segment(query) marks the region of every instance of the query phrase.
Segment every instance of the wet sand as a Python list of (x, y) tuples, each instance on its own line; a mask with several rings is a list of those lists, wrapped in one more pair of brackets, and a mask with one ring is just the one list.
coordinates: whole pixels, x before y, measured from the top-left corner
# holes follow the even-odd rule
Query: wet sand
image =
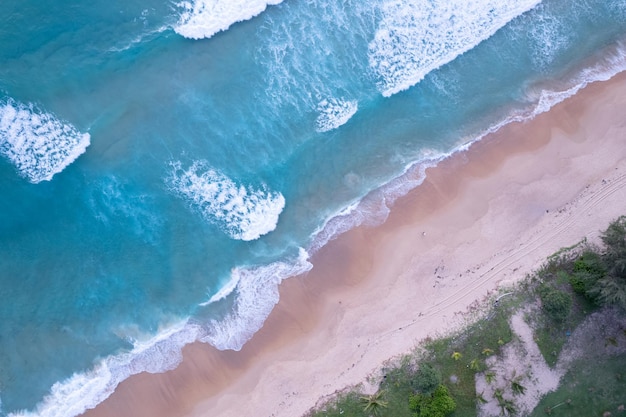
[(529, 122), (511, 124), (428, 170), (423, 184), (396, 202), (386, 223), (376, 228), (357, 227), (331, 242), (313, 257), (314, 269), (304, 276), (292, 278), (280, 285), (280, 301), (261, 330), (238, 352), (220, 351), (199, 342), (185, 347), (182, 365), (164, 374), (138, 374), (121, 383), (114, 394), (85, 416), (143, 416), (298, 417), (311, 408), (317, 401), (349, 385), (362, 383), (388, 359), (411, 350), (421, 340), (451, 331), (475, 317), (479, 302), (523, 278), (561, 247), (572, 245), (583, 238), (595, 239), (611, 220), (626, 212), (626, 91), (626, 74), (621, 74), (606, 82), (594, 83), (571, 98)]

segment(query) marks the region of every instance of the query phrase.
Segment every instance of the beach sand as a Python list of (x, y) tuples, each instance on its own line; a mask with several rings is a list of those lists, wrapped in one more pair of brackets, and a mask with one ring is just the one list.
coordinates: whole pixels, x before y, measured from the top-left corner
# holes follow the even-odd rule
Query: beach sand
[(626, 73), (605, 82), (594, 83), (571, 98), (526, 123), (513, 123), (426, 171), (427, 177), (422, 185), (396, 202), (386, 223), (376, 228), (358, 227), (325, 246), (312, 260), (314, 267), (307, 275), (282, 282), (280, 301), (261, 330), (238, 352), (222, 352), (198, 342), (184, 348), (184, 360), (176, 370), (161, 374), (138, 374), (121, 383), (113, 395), (85, 416), (142, 416), (299, 417), (322, 399), (347, 386), (364, 382), (370, 374), (376, 375), (386, 360), (411, 350), (422, 339), (443, 334), (464, 324), (474, 316), (477, 303), (525, 277), (555, 251), (585, 238), (596, 240), (600, 231), (626, 210)]

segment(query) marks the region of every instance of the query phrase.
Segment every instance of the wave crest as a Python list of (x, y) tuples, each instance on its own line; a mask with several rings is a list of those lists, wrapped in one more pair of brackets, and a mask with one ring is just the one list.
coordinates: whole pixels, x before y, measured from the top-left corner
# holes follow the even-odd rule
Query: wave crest
[(278, 300), (278, 286), (282, 280), (305, 273), (311, 269), (312, 265), (308, 260), (308, 253), (300, 248), (297, 260), (281, 261), (253, 268), (235, 268), (232, 273), (235, 281), (237, 282), (235, 308), (225, 319), (204, 324), (185, 320), (167, 328), (145, 342), (135, 342), (132, 351), (106, 357), (95, 365), (91, 370), (75, 374), (63, 381), (55, 383), (48, 394), (33, 411), (17, 411), (9, 414), (8, 417), (73, 417), (95, 407), (111, 395), (119, 383), (131, 376), (142, 372), (159, 373), (174, 369), (182, 360), (182, 349), (185, 345), (197, 341), (208, 343), (221, 350), (239, 350), (262, 326)]
[(358, 103), (356, 100), (350, 101), (342, 99), (331, 98), (327, 100), (323, 100), (318, 104), (317, 109), (319, 114), (316, 120), (317, 128), (315, 129), (319, 132), (326, 132), (337, 128), (348, 122), (347, 121), (358, 111)]
[(105, 358), (89, 371), (75, 374), (66, 380), (55, 383), (48, 394), (34, 411), (20, 411), (12, 413), (7, 417), (70, 417), (79, 415), (96, 406), (111, 395), (119, 383), (131, 376), (145, 371), (152, 373), (164, 372), (175, 368), (182, 360), (182, 347), (196, 340), (200, 331), (200, 327), (183, 322), (165, 332), (161, 333), (144, 343), (136, 343), (134, 349), (130, 352)]
[(81, 133), (71, 124), (61, 121), (51, 114), (43, 112), (32, 104), (26, 105), (10, 99), (0, 103), (0, 153), (10, 160), (18, 170), (20, 174), (33, 183), (51, 180), (54, 175), (62, 171), (87, 149), (90, 143), (90, 135), (86, 133)]
[(221, 31), (225, 31), (234, 23), (251, 19), (264, 11), (268, 5), (275, 5), (281, 3), (283, 0), (194, 0), (177, 3), (182, 10), (179, 22), (174, 28), (175, 32), (189, 39), (198, 39), (209, 38)]
[(264, 184), (259, 190), (237, 184), (232, 180), (216, 170), (209, 168), (205, 161), (195, 161), (189, 169), (183, 170), (180, 162), (173, 163), (173, 172), (169, 180), (171, 186), (174, 192), (190, 201), (202, 214), (209, 221), (215, 224), (223, 230), (234, 239), (249, 241), (254, 240), (274, 230), (277, 224), (279, 216), (285, 205), (285, 199), (281, 193), (269, 191)]
[(369, 64), (378, 78), (378, 89), (387, 97), (406, 89), (418, 83), (430, 72), (450, 62), (488, 38), (514, 18), (539, 4), (541, 0), (523, 0), (512, 2), (497, 0), (389, 0), (382, 5), (382, 18), (373, 40), (369, 44)]
[(270, 264), (252, 268), (237, 268), (232, 271), (233, 282), (237, 282), (236, 289), (236, 298), (233, 310), (226, 318), (220, 321), (211, 321), (209, 333), (199, 340), (210, 344), (221, 350), (240, 350), (243, 346), (261, 327), (279, 300), (279, 293), (278, 286), (284, 279), (302, 274), (309, 271), (313, 266), (308, 260), (308, 254), (304, 249), (300, 249), (298, 259), (294, 262), (275, 262)]

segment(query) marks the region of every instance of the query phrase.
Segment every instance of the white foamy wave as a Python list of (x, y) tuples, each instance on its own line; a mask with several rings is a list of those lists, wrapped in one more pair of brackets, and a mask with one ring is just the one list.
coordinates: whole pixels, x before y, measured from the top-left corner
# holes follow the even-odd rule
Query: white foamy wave
[(370, 192), (360, 200), (328, 219), (323, 226), (316, 231), (311, 245), (308, 250), (313, 254), (317, 252), (330, 241), (347, 231), (362, 225), (372, 227), (379, 225), (385, 222), (395, 201), (423, 183), (426, 169), (435, 165), (446, 155), (432, 157), (426, 156), (416, 162), (409, 164), (401, 174), (379, 188)]
[(60, 172), (85, 151), (90, 142), (90, 134), (82, 133), (70, 124), (59, 120), (52, 115), (41, 111), (32, 104), (26, 105), (10, 99), (0, 103), (0, 153), (10, 160), (22, 175), (32, 183), (36, 183), (46, 180), (51, 180), (54, 175)]
[(206, 326), (184, 320), (161, 331), (155, 336), (143, 341), (134, 341), (132, 351), (106, 357), (88, 371), (75, 374), (63, 381), (55, 383), (41, 402), (31, 411), (18, 411), (10, 413), (7, 417), (73, 417), (95, 407), (110, 396), (121, 382), (131, 376), (142, 372), (159, 373), (173, 369), (182, 362), (182, 349), (185, 345), (198, 341), (209, 343), (221, 350), (231, 349), (238, 350), (259, 330), (279, 299), (278, 286), (282, 280), (305, 273), (312, 268), (305, 250), (300, 248), (298, 257), (293, 261), (278, 262), (253, 268), (237, 268), (232, 271), (233, 277), (230, 282), (236, 282), (236, 291), (237, 297), (233, 311), (224, 319), (219, 321), (213, 320)]
[(206, 306), (221, 300), (225, 298), (233, 292), (237, 287), (240, 278), (240, 274), (232, 273), (230, 279), (224, 287), (223, 287), (214, 295), (206, 302), (200, 304), (200, 306)]
[(413, 86), (424, 78), (428, 73), (449, 62), (491, 36), (515, 17), (529, 10), (538, 4), (541, 0), (522, 0), (511, 2), (499, 0), (387, 0), (382, 7), (382, 18), (373, 40), (369, 43), (369, 64), (378, 78), (378, 89), (387, 97)]
[[(526, 26), (528, 32), (529, 40), (533, 45), (532, 50), (532, 59), (536, 68), (541, 69), (547, 68), (554, 60), (554, 59), (568, 47), (572, 41), (572, 34), (571, 30), (564, 21), (552, 13), (540, 12), (533, 16), (533, 23)], [(539, 5), (537, 9), (541, 11), (543, 5)]]
[(317, 128), (315, 129), (319, 132), (326, 132), (338, 128), (347, 122), (358, 110), (358, 102), (355, 100), (350, 101), (342, 99), (331, 98), (327, 100), (323, 100), (318, 104), (317, 109), (319, 114), (316, 120)]
[(173, 191), (187, 199), (200, 210), (206, 219), (216, 224), (234, 239), (248, 241), (256, 239), (274, 230), (277, 224), (279, 216), (285, 205), (285, 199), (281, 193), (268, 191), (264, 184), (259, 190), (237, 184), (232, 180), (214, 169), (209, 169), (204, 161), (197, 161), (188, 169), (183, 171), (180, 162), (173, 163), (173, 173), (169, 181)]
[(308, 261), (308, 254), (304, 249), (300, 249), (298, 259), (294, 262), (276, 262), (271, 264), (253, 268), (237, 268), (232, 271), (233, 281), (237, 281), (236, 292), (237, 296), (233, 311), (224, 319), (220, 321), (212, 321), (208, 334), (199, 340), (208, 343), (221, 350), (240, 350), (247, 341), (260, 329), (279, 299), (278, 287), (282, 280), (308, 272), (312, 268), (312, 264)]
[(20, 411), (9, 414), (9, 417), (73, 417), (93, 408), (111, 395), (119, 383), (131, 376), (145, 371), (152, 373), (164, 372), (175, 368), (182, 360), (181, 350), (183, 346), (196, 340), (201, 330), (198, 326), (183, 322), (143, 343), (136, 343), (134, 349), (130, 352), (105, 358), (89, 371), (75, 374), (71, 377), (63, 381), (55, 383), (48, 394), (37, 406), (34, 411)]
[(533, 117), (549, 110), (555, 105), (574, 95), (589, 84), (598, 81), (607, 81), (617, 74), (626, 70), (626, 45), (620, 43), (614, 52), (606, 56), (594, 66), (583, 69), (574, 79), (574, 85), (566, 90), (560, 91), (540, 90), (538, 100), (535, 92), (530, 92), (529, 95), (532, 100), (537, 102), (532, 114)]
[(218, 32), (226, 30), (234, 23), (251, 19), (264, 11), (268, 5), (275, 5), (281, 3), (283, 0), (194, 0), (177, 3), (182, 10), (179, 22), (174, 28), (175, 32), (187, 38), (194, 39), (198, 39), (209, 38)]
[(381, 224), (386, 220), (392, 206), (396, 200), (421, 184), (426, 177), (426, 169), (435, 166), (442, 161), (459, 152), (467, 151), (472, 144), (514, 122), (525, 122), (550, 109), (570, 97), (591, 83), (599, 81), (606, 81), (626, 70), (626, 42), (617, 42), (616, 46), (605, 52), (599, 60), (592, 66), (581, 69), (568, 81), (569, 87), (562, 90), (532, 89), (527, 93), (528, 107), (514, 112), (503, 119), (477, 134), (461, 140), (459, 145), (450, 151), (444, 153), (428, 152), (415, 162), (407, 166), (402, 174), (377, 189), (373, 190), (360, 200), (328, 219), (322, 227), (316, 231), (311, 246), (307, 249), (311, 254), (315, 253), (330, 241), (346, 231), (362, 225), (373, 226)]

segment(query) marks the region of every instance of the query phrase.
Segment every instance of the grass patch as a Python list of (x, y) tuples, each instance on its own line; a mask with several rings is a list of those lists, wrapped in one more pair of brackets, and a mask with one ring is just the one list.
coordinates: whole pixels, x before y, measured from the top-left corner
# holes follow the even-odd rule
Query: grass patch
[[(367, 417), (374, 415), (385, 417), (474, 417), (477, 413), (477, 403), (488, 401), (474, 389), (476, 373), (484, 372), (487, 382), (496, 375), (487, 369), (486, 358), (500, 354), (502, 347), (512, 341), (514, 336), (508, 323), (513, 313), (521, 308), (531, 311), (526, 319), (535, 330), (534, 337), (547, 363), (554, 367), (564, 346), (575, 329), (599, 306), (616, 305), (626, 309), (626, 216), (613, 222), (602, 236), (603, 248), (595, 248), (583, 242), (562, 250), (550, 257), (542, 268), (524, 281), (516, 292), (497, 299), (488, 315), (457, 334), (425, 343), (417, 353), (404, 356), (397, 365), (383, 370), (384, 375), (377, 393), (367, 396), (355, 391), (343, 393), (320, 408), (309, 412), (308, 417)], [(546, 396), (533, 412), (531, 416), (557, 415), (577, 417), (582, 416), (626, 414), (626, 354), (616, 357), (607, 357), (596, 360), (578, 360), (565, 376), (558, 390)], [(514, 400), (506, 397), (500, 386), (493, 394), (505, 414), (513, 415), (517, 412)], [(526, 390), (520, 379), (509, 380), (513, 396), (523, 395)]]
[(556, 255), (550, 257), (548, 261), (531, 279), (526, 289), (528, 300), (543, 301), (542, 296), (547, 286), (552, 290), (566, 294), (572, 299), (568, 314), (559, 317), (555, 317), (543, 310), (534, 314), (532, 318), (535, 340), (544, 358), (550, 367), (555, 367), (559, 355), (573, 330), (590, 314), (598, 309), (597, 305), (587, 297), (575, 291), (571, 284), (571, 276), (580, 266), (580, 250), (583, 254), (589, 248), (583, 245), (576, 245), (566, 250), (562, 250)]
[[(475, 373), (486, 370), (485, 359), (500, 352), (501, 348), (512, 340), (513, 335), (508, 322), (512, 310), (518, 307), (521, 301), (518, 296), (508, 296), (499, 301), (498, 306), (486, 317), (473, 324), (463, 331), (453, 336), (435, 340), (425, 344), (417, 353), (404, 356), (396, 366), (385, 369), (379, 392), (384, 392), (385, 407), (380, 409), (379, 415), (385, 417), (415, 417), (416, 412), (411, 410), (409, 400), (413, 396), (418, 393), (429, 395), (442, 384), (456, 404), (456, 409), (448, 415), (452, 417), (472, 417), (476, 415), (477, 396), (475, 389)], [(355, 390), (342, 395), (317, 411), (313, 411), (307, 416), (314, 417), (368, 417), (360, 393)]]
[(358, 416), (363, 416), (363, 407), (360, 395), (357, 392), (352, 391), (342, 394), (341, 394), (328, 403), (321, 409), (309, 414), (312, 417), (335, 417)]
[(535, 333), (534, 331), (535, 340), (544, 358), (550, 367), (554, 367), (558, 359), (558, 356), (567, 342), (570, 335), (577, 326), (583, 322), (588, 315), (597, 310), (597, 307), (586, 298), (572, 293), (572, 308), (568, 317), (562, 322), (555, 321), (544, 315), (535, 316)]
[[(477, 394), (475, 388), (475, 373), (486, 370), (485, 359), (491, 355), (498, 354), (503, 346), (512, 340), (513, 335), (508, 322), (510, 311), (516, 300), (512, 297), (508, 300), (508, 304), (501, 301), (497, 309), (486, 318), (479, 321), (464, 332), (456, 336), (432, 342), (426, 346), (427, 358), (438, 366), (444, 381), (448, 386), (451, 396), (456, 400), (457, 409), (450, 415), (456, 417), (476, 415), (476, 408)], [(455, 353), (461, 354), (459, 358)], [(457, 382), (452, 383), (451, 378)]]
[(619, 412), (619, 406), (626, 406), (626, 354), (621, 356), (609, 357), (596, 361), (583, 360), (577, 361), (563, 378), (560, 387), (554, 392), (550, 393), (543, 398), (533, 412), (530, 417), (558, 416), (577, 417), (601, 416), (607, 411), (615, 415), (626, 415), (626, 411)]

